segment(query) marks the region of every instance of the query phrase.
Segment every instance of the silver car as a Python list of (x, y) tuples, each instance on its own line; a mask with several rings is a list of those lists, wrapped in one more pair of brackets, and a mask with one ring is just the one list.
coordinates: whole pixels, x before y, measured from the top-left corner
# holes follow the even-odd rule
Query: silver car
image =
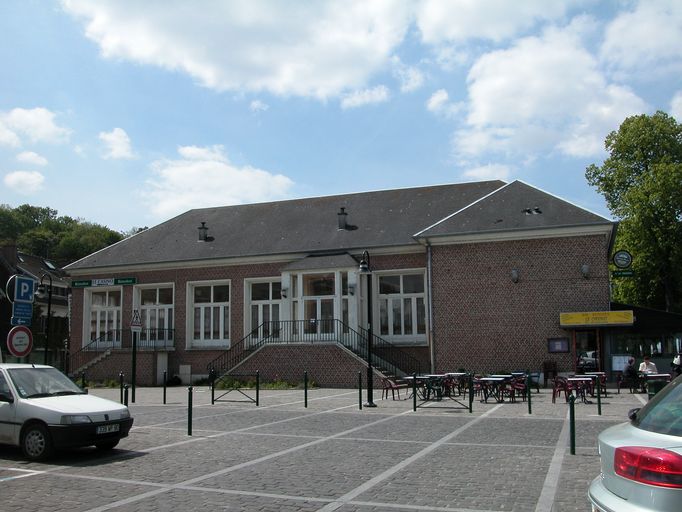
[(654, 396), (644, 407), (630, 411), (630, 422), (614, 426), (603, 431), (597, 439), (601, 461), (601, 474), (591, 482), (588, 494), (594, 512), (680, 512), (682, 508), (682, 376), (677, 378)]

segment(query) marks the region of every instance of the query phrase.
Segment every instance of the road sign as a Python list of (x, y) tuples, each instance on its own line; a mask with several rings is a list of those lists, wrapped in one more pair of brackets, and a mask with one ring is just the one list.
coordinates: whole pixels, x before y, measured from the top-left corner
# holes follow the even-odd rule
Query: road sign
[(634, 276), (634, 270), (616, 270), (611, 272), (612, 277), (630, 277)]
[(134, 311), (133, 309), (133, 314), (130, 326), (132, 332), (140, 333), (141, 331), (141, 320), (139, 310), (135, 309)]
[(15, 286), (14, 301), (32, 303), (34, 302), (35, 281), (30, 278), (22, 276), (16, 276), (15, 281)]
[(33, 304), (26, 302), (14, 302), (12, 308), (12, 312), (11, 325), (21, 325), (30, 326), (32, 322), (33, 308)]
[(32, 334), (29, 328), (25, 326), (14, 326), (9, 332), (7, 338), (7, 346), (10, 353), (16, 357), (25, 357), (31, 352), (33, 340)]

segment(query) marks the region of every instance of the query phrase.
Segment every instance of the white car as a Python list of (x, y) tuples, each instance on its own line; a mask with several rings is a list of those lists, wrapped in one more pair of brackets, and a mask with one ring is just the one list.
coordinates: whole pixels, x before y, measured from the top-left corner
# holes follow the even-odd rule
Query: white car
[(120, 439), (127, 436), (133, 422), (127, 407), (116, 402), (87, 394), (56, 368), (44, 365), (0, 363), (0, 443), (19, 446), (29, 460), (42, 460), (50, 456), (55, 449), (93, 445), (102, 450), (113, 449)]

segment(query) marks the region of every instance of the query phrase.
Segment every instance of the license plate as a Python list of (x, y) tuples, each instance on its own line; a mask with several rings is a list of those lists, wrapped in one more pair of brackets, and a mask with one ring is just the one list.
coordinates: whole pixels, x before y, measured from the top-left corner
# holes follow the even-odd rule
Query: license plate
[(118, 432), (120, 427), (119, 424), (110, 424), (108, 425), (103, 425), (96, 427), (96, 434), (106, 434), (111, 433)]

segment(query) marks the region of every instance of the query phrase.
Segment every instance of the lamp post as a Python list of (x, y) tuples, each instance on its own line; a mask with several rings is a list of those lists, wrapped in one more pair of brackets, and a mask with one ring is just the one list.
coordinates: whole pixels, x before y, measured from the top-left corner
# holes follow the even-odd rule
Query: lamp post
[(377, 407), (373, 400), (373, 380), (372, 357), (373, 334), (372, 329), (373, 320), (372, 313), (372, 278), (370, 264), (370, 257), (368, 251), (364, 250), (359, 267), (359, 273), (365, 275), (367, 280), (367, 319), (368, 323), (367, 360), (367, 401), (363, 405), (366, 407)]
[(51, 311), (52, 293), (53, 283), (51, 274), (46, 273), (41, 276), (40, 284), (39, 284), (36, 295), (40, 298), (45, 298), (45, 286), (43, 282), (46, 276), (49, 280), (49, 289), (47, 294), (48, 302), (47, 318), (46, 322), (45, 337), (44, 364), (47, 365), (48, 361), (49, 340), (50, 326)]

